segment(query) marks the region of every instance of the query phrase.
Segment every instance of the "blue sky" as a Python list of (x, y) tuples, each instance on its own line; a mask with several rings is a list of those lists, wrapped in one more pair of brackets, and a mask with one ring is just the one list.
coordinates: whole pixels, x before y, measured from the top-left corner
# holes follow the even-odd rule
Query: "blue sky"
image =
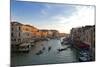
[[(16, 21), (26, 24), (30, 24), (36, 26), (37, 28), (44, 29), (55, 29), (60, 31), (61, 32), (69, 33), (71, 28), (76, 26), (71, 25), (71, 26), (70, 28), (70, 23), (72, 24), (71, 20), (72, 21), (76, 19), (72, 18), (74, 19), (70, 19), (74, 16), (78, 17), (77, 16), (79, 11), (79, 8), (82, 8), (89, 9), (89, 11), (86, 12), (91, 12), (90, 9), (94, 9), (93, 8), (93, 7), (91, 8), (91, 6), (81, 6), (73, 5), (59, 4), (55, 4), (41, 3), (31, 2), (27, 2), (19, 1), (11, 0), (11, 21)], [(88, 14), (87, 16), (89, 16)], [(78, 22), (80, 22), (79, 20)], [(89, 24), (91, 24), (90, 22)]]

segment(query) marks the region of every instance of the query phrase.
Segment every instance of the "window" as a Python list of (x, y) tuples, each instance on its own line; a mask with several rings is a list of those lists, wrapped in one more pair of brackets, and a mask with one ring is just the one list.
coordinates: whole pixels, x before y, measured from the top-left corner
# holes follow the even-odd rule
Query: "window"
[(18, 39), (18, 43), (19, 42), (22, 40)]
[(27, 33), (27, 36), (29, 36), (29, 33)]
[(11, 31), (13, 31), (13, 28), (11, 28)]
[(29, 31), (27, 27), (25, 30), (28, 31)]
[(19, 26), (19, 31), (21, 29)]
[(12, 38), (14, 36), (12, 32), (11, 34)]
[(19, 33), (19, 38), (20, 36), (20, 31)]

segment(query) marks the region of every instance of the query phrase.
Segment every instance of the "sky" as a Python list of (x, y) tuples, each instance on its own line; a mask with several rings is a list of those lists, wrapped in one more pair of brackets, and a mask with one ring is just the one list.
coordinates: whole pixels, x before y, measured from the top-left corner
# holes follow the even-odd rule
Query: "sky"
[(95, 24), (94, 19), (95, 21), (94, 16), (95, 16), (94, 12), (95, 6), (77, 5), (65, 4), (61, 4), (45, 3), (33, 2), (19, 1), (11, 0), (11, 21), (16, 21), (20, 22), (24, 24), (29, 24), (34, 26), (40, 29), (53, 29), (57, 30), (62, 33), (70, 33), (70, 30), (75, 27), (79, 27), (87, 25), (93, 25)]

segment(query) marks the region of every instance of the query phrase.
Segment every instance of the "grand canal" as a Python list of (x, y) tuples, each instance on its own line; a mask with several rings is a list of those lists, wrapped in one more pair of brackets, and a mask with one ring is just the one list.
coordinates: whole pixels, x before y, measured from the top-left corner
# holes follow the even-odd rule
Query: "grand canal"
[[(65, 45), (61, 45), (61, 40), (53, 39), (52, 39), (48, 41), (42, 41), (36, 42), (34, 47), (32, 47), (31, 51), (28, 53), (13, 53), (11, 59), (11, 64), (14, 65), (20, 66), (21, 64), (21, 66), (24, 65), (29, 65), (44, 64), (49, 64), (54, 63), (52, 64), (57, 63), (64, 63), (77, 62), (76, 55), (76, 53), (74, 49), (69, 47), (70, 45), (71, 44)], [(65, 48), (68, 47), (68, 49), (60, 52), (56, 49), (58, 49)], [(37, 55), (35, 54), (41, 50), (43, 50), (43, 53), (39, 55)], [(48, 48), (51, 47), (51, 50), (48, 51)], [(44, 50), (42, 49), (45, 48)]]

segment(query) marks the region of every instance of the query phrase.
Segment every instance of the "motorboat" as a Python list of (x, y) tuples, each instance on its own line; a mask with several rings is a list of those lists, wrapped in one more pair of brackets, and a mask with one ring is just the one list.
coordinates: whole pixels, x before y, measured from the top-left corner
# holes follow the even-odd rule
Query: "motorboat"
[(56, 49), (60, 52), (61, 51), (67, 50), (67, 46), (66, 48), (58, 49)]
[(89, 52), (84, 51), (80, 51), (82, 52), (79, 52), (79, 61), (85, 62), (86, 61), (90, 61), (90, 57)]
[(42, 50), (45, 50), (45, 48), (44, 46)]
[(39, 55), (43, 53), (43, 51), (41, 49), (40, 51), (35, 54), (38, 55)]
[(22, 43), (24, 44), (20, 44), (18, 51), (23, 52), (29, 52), (31, 48), (31, 47), (30, 43)]

